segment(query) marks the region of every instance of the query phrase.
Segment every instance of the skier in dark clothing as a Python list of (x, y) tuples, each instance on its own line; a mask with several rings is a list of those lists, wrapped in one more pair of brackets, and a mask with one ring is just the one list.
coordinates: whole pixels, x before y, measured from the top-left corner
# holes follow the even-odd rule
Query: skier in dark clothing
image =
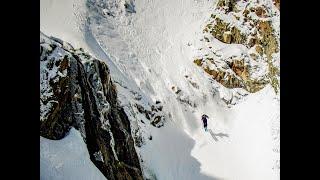
[(201, 119), (202, 119), (205, 131), (207, 131), (207, 120), (209, 117), (205, 114), (203, 114)]

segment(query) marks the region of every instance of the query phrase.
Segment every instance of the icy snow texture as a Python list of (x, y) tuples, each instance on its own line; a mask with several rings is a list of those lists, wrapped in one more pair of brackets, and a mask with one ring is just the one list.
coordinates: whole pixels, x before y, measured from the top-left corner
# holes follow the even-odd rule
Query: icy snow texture
[(91, 161), (87, 149), (86, 145), (83, 140), (79, 132), (73, 128), (72, 128), (69, 133), (66, 137), (60, 140), (51, 140), (44, 138), (40, 136), (40, 179), (43, 180), (107, 180), (102, 174)]

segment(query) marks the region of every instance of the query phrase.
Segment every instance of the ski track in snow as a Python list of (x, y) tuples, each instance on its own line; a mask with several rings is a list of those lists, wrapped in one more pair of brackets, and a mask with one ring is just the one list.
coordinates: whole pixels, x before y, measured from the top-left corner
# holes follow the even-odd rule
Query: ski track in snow
[[(212, 85), (205, 74), (194, 65), (192, 61), (196, 51), (194, 44), (197, 44), (202, 34), (202, 27), (209, 16), (214, 0), (135, 0), (136, 13), (128, 15), (123, 14), (120, 9), (116, 18), (105, 18), (95, 12), (87, 12), (84, 0), (72, 0), (65, 4), (58, 0), (42, 0), (41, 5), (41, 30), (49, 35), (55, 36), (69, 42), (76, 47), (83, 47), (95, 56), (108, 64), (114, 81), (125, 84), (129, 89), (141, 92), (148, 99), (160, 99), (164, 104), (164, 109), (172, 114), (172, 119), (166, 122), (164, 127), (158, 129), (151, 126), (148, 130), (152, 135), (153, 139), (139, 149), (146, 175), (156, 175), (158, 180), (194, 179), (205, 180), (217, 179), (256, 180), (265, 180), (279, 179), (279, 172), (273, 169), (275, 161), (279, 160), (279, 153), (271, 150), (279, 148), (274, 146), (273, 138), (279, 138), (275, 129), (279, 129), (279, 102), (275, 100), (272, 88), (268, 86), (258, 93), (250, 94), (244, 101), (229, 109), (219, 105), (219, 98), (213, 97), (211, 93)], [(180, 103), (171, 89), (172, 85), (178, 87), (183, 91), (183, 95), (197, 104), (197, 108), (191, 108)], [(203, 112), (209, 115), (208, 127), (213, 133), (203, 131), (200, 118)], [(194, 89), (185, 78), (185, 75), (192, 76), (193, 81), (198, 82), (200, 89)], [(221, 49), (229, 54), (238, 52), (230, 52), (222, 42)], [(67, 19), (57, 26), (53, 23), (62, 18)], [(120, 97), (127, 97), (126, 93), (120, 89)], [(240, 47), (236, 50), (242, 49), (241, 45), (231, 45)], [(90, 21), (85, 20), (84, 16), (88, 16)], [(75, 11), (79, 14), (71, 13)], [(187, 46), (188, 42), (192, 46)]]

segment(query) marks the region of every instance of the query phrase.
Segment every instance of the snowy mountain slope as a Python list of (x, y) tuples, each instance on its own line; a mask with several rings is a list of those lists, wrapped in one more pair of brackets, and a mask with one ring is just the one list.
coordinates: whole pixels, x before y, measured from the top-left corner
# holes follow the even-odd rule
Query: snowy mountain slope
[[(226, 130), (222, 130), (215, 125), (219, 122), (214, 122), (209, 125), (209, 129), (212, 129), (216, 136), (217, 140), (215, 141), (207, 134), (200, 133), (194, 136), (197, 143), (192, 153), (199, 161), (206, 165), (202, 167), (204, 172), (214, 175), (218, 175), (227, 179), (278, 179), (279, 177), (277, 173), (273, 172), (273, 168), (276, 168), (274, 162), (279, 158), (279, 154), (271, 148), (274, 143), (271, 137), (272, 132), (270, 128), (271, 124), (278, 121), (279, 115), (278, 109), (279, 107), (278, 101), (274, 97), (274, 93), (272, 87), (268, 85), (264, 89), (253, 95), (249, 95), (247, 100), (229, 110), (228, 125)], [(228, 137), (219, 137), (218, 133), (228, 134)]]
[(40, 30), (45, 34), (56, 37), (62, 39), (67, 42), (71, 43), (76, 49), (81, 47), (87, 49), (86, 43), (83, 41), (85, 37), (83, 33), (84, 27), (87, 17), (85, 5), (85, 1), (81, 0), (70, 0), (66, 1), (62, 0), (40, 0)]
[[(81, 11), (88, 13), (81, 29), (66, 23), (55, 29), (48, 25), (44, 24), (40, 27), (47, 30), (62, 38), (67, 31), (73, 32), (71, 43), (75, 41), (96, 57), (106, 62), (110, 68), (111, 76), (116, 83), (119, 94), (118, 98), (130, 119), (132, 128), (132, 132), (135, 136), (136, 149), (139, 154), (145, 177), (161, 179), (212, 179), (216, 178), (229, 179), (279, 179), (279, 169), (278, 165), (279, 159), (279, 96), (274, 93), (269, 85), (255, 94), (251, 94), (241, 88), (227, 88), (211, 77), (193, 63), (194, 57), (207, 54), (199, 51), (199, 48), (208, 48), (203, 40), (203, 28), (213, 12), (216, 2), (203, 0), (194, 1), (170, 0), (141, 0), (131, 1), (134, 5), (134, 11), (126, 11), (125, 0), (97, 1), (91, 0), (86, 2), (82, 1)], [(219, 45), (213, 47), (225, 58), (247, 52), (247, 48), (239, 44), (226, 44), (211, 36), (209, 41)], [(155, 114), (156, 101), (160, 101), (162, 107), (160, 128), (154, 127), (151, 123), (158, 116), (154, 115), (149, 121), (147, 114)], [(203, 131), (200, 119), (203, 112), (209, 115), (209, 127), (216, 135), (217, 141), (207, 133)], [(62, 18), (69, 12), (59, 8), (64, 13), (56, 14), (42, 13), (43, 21), (49, 22), (51, 17)], [(55, 12), (59, 6), (44, 5), (48, 10), (45, 12)], [(263, 63), (259, 72), (263, 75), (266, 67)], [(79, 21), (78, 16), (68, 16), (75, 22)], [(225, 102), (238, 105), (227, 108)], [(260, 112), (258, 118), (254, 112)], [(59, 0), (52, 1), (59, 4)], [(224, 134), (229, 136), (218, 137)], [(256, 72), (257, 77), (261, 76)]]
[(104, 180), (106, 179), (91, 161), (89, 155), (86, 145), (78, 131), (72, 128), (67, 136), (61, 140), (52, 140), (44, 138), (40, 136), (40, 179), (45, 180), (86, 180), (91, 179), (100, 180)]

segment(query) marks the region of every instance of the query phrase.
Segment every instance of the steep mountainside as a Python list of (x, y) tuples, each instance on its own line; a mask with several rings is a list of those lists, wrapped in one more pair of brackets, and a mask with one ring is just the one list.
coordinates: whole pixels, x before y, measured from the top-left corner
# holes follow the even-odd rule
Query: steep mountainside
[[(46, 148), (52, 145), (57, 151), (63, 148), (58, 142), (65, 141), (71, 144), (71, 140), (83, 145), (76, 134), (78, 129), (86, 145), (91, 160), (107, 179), (194, 180), (232, 179), (247, 180), (264, 180), (279, 179), (280, 165), (280, 95), (280, 1), (266, 0), (72, 0), (65, 2), (57, 0), (41, 0), (41, 31), (48, 35), (58, 37), (62, 40), (40, 34), (41, 93), (40, 104), (40, 129), (43, 152), (54, 153)], [(208, 114), (208, 132), (204, 131), (201, 119), (202, 114)], [(60, 156), (53, 164), (65, 164)], [(50, 162), (52, 155), (45, 158), (45, 162)], [(75, 148), (65, 148), (68, 153)], [(55, 143), (47, 139), (57, 139)]]
[(131, 130), (129, 120), (122, 107), (120, 107), (117, 101), (117, 93), (116, 88), (110, 78), (109, 70), (106, 64), (93, 58), (81, 50), (76, 50), (69, 44), (55, 38), (49, 38), (43, 34), (40, 34), (40, 67), (41, 71), (40, 78), (41, 85), (40, 108), (40, 135), (46, 138), (58, 140), (66, 136), (70, 129), (74, 127), (79, 130), (87, 145), (91, 160), (108, 179), (142, 179), (142, 175), (139, 160), (134, 147), (134, 141), (131, 135)]

